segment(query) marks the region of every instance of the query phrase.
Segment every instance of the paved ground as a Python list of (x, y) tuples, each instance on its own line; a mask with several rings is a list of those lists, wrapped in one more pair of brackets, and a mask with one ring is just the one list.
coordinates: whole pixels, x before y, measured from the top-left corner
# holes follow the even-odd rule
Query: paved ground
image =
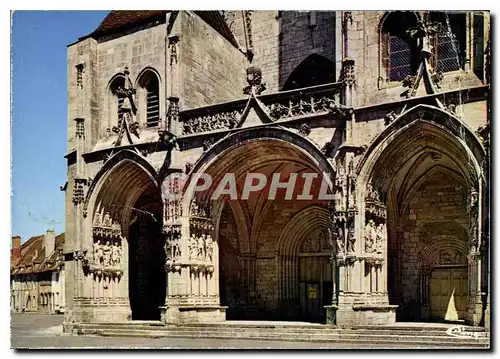
[(141, 338), (118, 338), (94, 336), (79, 336), (62, 333), (62, 327), (63, 315), (13, 314), (11, 318), (11, 348), (18, 349), (46, 349), (50, 348), (63, 349), (94, 348), (135, 349), (145, 349), (149, 348), (158, 349), (310, 349), (380, 349), (385, 345), (363, 344), (362, 348), (354, 344), (290, 342), (246, 340), (236, 339), (232, 340), (210, 339), (159, 338), (155, 339)]

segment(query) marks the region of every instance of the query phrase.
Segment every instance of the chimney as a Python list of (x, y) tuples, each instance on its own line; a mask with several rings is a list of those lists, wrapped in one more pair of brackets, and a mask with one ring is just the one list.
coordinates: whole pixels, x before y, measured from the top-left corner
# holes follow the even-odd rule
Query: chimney
[(17, 260), (20, 256), (21, 252), (21, 237), (19, 236), (13, 236), (12, 239), (12, 254), (13, 260)]
[(55, 231), (53, 230), (47, 230), (46, 234), (44, 235), (43, 242), (43, 246), (45, 250), (45, 257), (49, 257), (55, 249)]

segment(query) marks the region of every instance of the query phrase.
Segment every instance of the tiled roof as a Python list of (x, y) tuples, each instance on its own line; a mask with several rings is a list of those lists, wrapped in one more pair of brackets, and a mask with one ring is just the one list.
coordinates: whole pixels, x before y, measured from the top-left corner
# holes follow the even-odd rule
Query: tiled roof
[[(108, 14), (96, 29), (92, 33), (87, 36), (80, 38), (80, 40), (90, 37), (96, 38), (118, 32), (128, 28), (149, 22), (156, 18), (163, 19), (170, 10), (112, 10)], [(238, 47), (236, 39), (219, 11), (193, 11), (216, 30), (224, 37), (235, 46)]]
[(21, 245), (21, 256), (15, 262), (12, 257), (12, 249), (11, 252), (11, 274), (38, 273), (54, 270), (56, 268), (59, 257), (64, 244), (65, 234), (63, 233), (55, 237), (55, 249), (46, 259), (45, 251), (43, 244), (44, 235), (32, 237)]

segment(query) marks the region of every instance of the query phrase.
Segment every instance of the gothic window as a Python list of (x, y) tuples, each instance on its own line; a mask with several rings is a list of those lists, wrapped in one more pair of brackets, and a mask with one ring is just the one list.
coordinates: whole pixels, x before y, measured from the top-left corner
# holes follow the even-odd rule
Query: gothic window
[(450, 14), (446, 12), (431, 12), (428, 19), (429, 23), (439, 23), (437, 32), (430, 37), (430, 41), (433, 55), (431, 58), (431, 66), (438, 72), (446, 72), (458, 70), (464, 68), (465, 60), (465, 41), (466, 37), (465, 14)]
[(123, 104), (124, 100), (124, 95), (117, 90), (124, 87), (125, 83), (125, 77), (121, 75), (117, 75), (112, 81), (109, 86), (110, 92), (110, 115), (113, 120), (111, 122), (112, 124), (116, 124), (120, 115), (120, 109)]
[(77, 75), (77, 87), (80, 87), (78, 88), (83, 89), (83, 75), (84, 65), (83, 63), (81, 64), (76, 65)]
[(410, 28), (417, 25), (417, 16), (411, 12), (405, 12), (397, 11), (390, 13), (384, 17), (381, 29), (381, 55), (383, 75), (387, 81), (402, 81), (406, 76), (414, 74), (417, 70), (418, 58), (416, 40), (409, 38), (406, 31)]
[(155, 127), (159, 124), (160, 118), (159, 86), (159, 82), (158, 77), (152, 70), (146, 70), (140, 75), (139, 80), (139, 86), (141, 90), (142, 96), (142, 102), (139, 106), (144, 110), (142, 112), (146, 115), (142, 118), (144, 118), (146, 123), (146, 127)]
[(283, 91), (325, 84), (335, 82), (335, 64), (330, 60), (320, 55), (312, 54), (305, 59), (295, 68), (286, 81), (282, 89)]

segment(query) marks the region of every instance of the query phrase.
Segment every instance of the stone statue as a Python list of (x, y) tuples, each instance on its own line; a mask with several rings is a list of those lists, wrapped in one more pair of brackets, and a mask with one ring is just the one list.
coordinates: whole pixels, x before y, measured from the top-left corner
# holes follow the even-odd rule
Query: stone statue
[(354, 225), (351, 225), (348, 230), (347, 249), (348, 253), (354, 253), (355, 251), (355, 241), (356, 241)]
[(195, 260), (193, 259), (197, 259), (198, 249), (197, 243), (198, 241), (195, 235), (196, 234), (191, 234), (191, 236), (189, 242), (189, 247), (190, 259)]
[(370, 253), (374, 252), (375, 250), (375, 243), (377, 235), (374, 221), (371, 218), (366, 225), (365, 228), (364, 238), (365, 240), (365, 252)]
[(104, 257), (103, 264), (105, 266), (110, 266), (111, 264), (111, 255), (112, 249), (109, 241), (107, 241), (103, 249), (103, 259)]
[(197, 245), (197, 259), (200, 260), (204, 260), (205, 258), (205, 249), (204, 247), (206, 239), (206, 235), (202, 233), (201, 237), (198, 238)]
[(102, 245), (100, 240), (97, 240), (96, 244), (95, 242), (94, 244), (93, 251), (94, 259), (94, 263), (98, 265), (103, 265), (104, 260), (103, 255), (103, 245)]
[(121, 261), (121, 248), (117, 242), (115, 242), (112, 247), (111, 256), (111, 262), (113, 266), (117, 266), (120, 265)]
[(345, 243), (344, 232), (341, 226), (338, 225), (337, 227), (336, 225), (335, 240), (337, 251), (337, 253), (344, 253), (345, 251)]
[(383, 245), (386, 237), (386, 232), (385, 234), (386, 229), (385, 225), (382, 223), (378, 225), (378, 226), (376, 229), (376, 238), (375, 247), (377, 251), (378, 252), (382, 252)]
[(207, 235), (206, 240), (206, 259), (207, 261), (212, 262), (213, 260), (213, 240), (211, 236), (212, 235)]

